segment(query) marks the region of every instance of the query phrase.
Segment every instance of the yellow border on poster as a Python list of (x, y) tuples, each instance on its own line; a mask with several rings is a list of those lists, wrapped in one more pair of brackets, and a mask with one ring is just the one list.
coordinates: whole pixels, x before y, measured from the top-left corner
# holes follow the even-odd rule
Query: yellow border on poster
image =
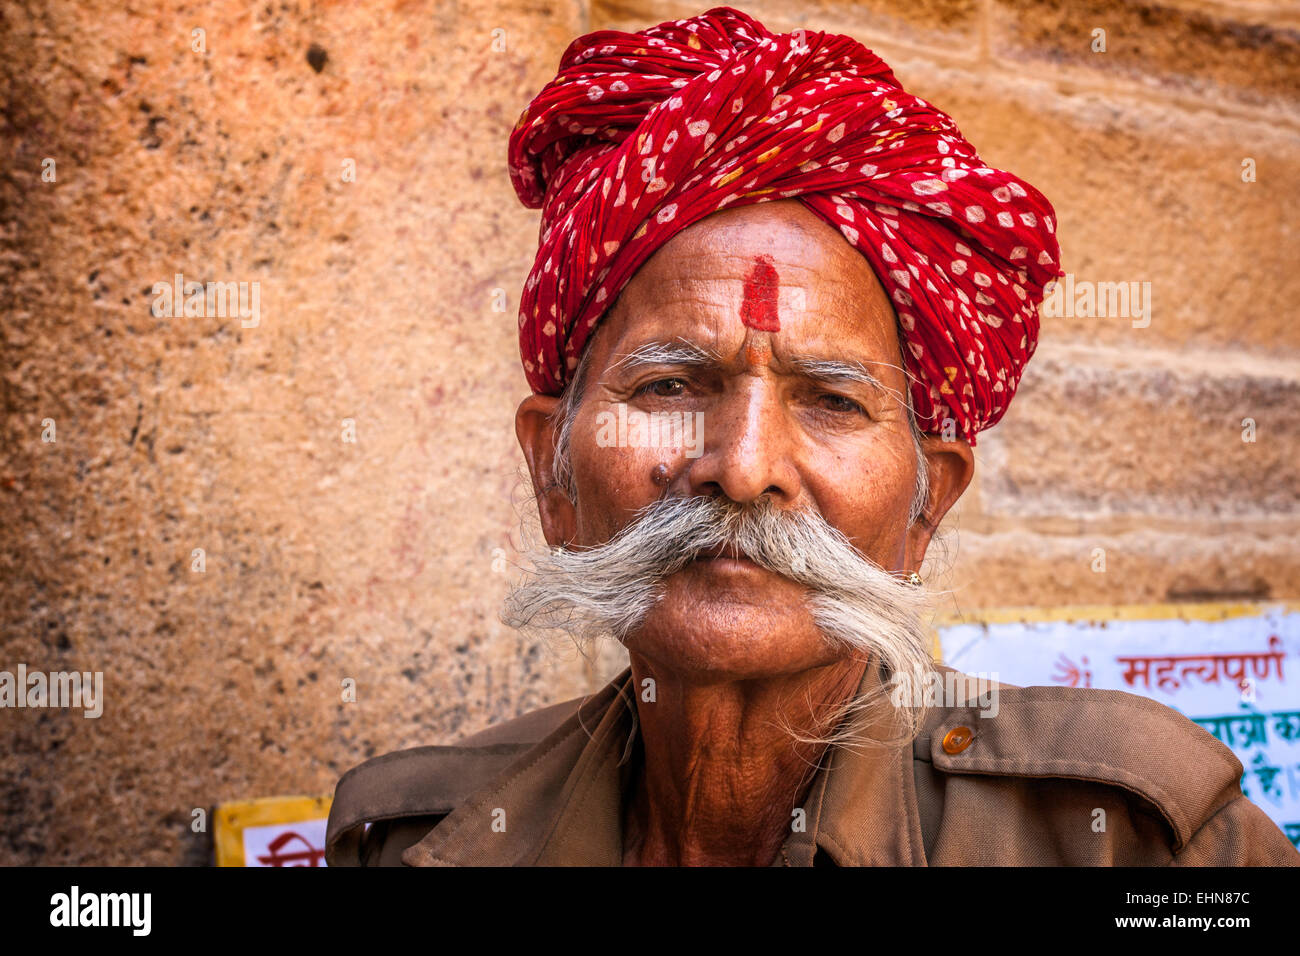
[(241, 867), (245, 865), (243, 842), (243, 830), (248, 827), (301, 822), (327, 817), (332, 803), (332, 796), (313, 797), (297, 796), (263, 798), (245, 801), (233, 801), (219, 805), (216, 810), (214, 841), (217, 866)]
[(1216, 621), (1240, 617), (1261, 616), (1271, 611), (1290, 613), (1300, 612), (1300, 601), (1280, 600), (1252, 602), (1204, 602), (1109, 605), (1028, 606), (1018, 607), (978, 608), (963, 612), (946, 612), (935, 617), (933, 655), (936, 660), (942, 660), (938, 630), (961, 625), (1000, 624), (1026, 622), (1140, 620), (1195, 620)]

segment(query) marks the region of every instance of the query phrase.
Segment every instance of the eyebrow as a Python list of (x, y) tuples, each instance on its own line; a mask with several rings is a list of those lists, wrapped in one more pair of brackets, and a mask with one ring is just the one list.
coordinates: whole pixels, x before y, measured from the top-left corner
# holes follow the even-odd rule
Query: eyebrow
[[(715, 351), (684, 339), (673, 341), (655, 341), (646, 343), (625, 354), (612, 368), (634, 369), (649, 366), (668, 366), (688, 368), (702, 368), (715, 367), (722, 363), (722, 357)], [(860, 361), (844, 361), (797, 354), (789, 359), (792, 370), (815, 381), (830, 385), (859, 384), (884, 394), (897, 397), (897, 392), (887, 386)]]
[(895, 395), (894, 390), (890, 389), (861, 362), (855, 361), (851, 362), (802, 356), (793, 356), (790, 361), (792, 368), (804, 376), (826, 384), (839, 384), (854, 383), (864, 385), (887, 395)]
[(706, 367), (721, 364), (721, 356), (713, 350), (685, 340), (649, 342), (624, 355), (613, 367), (633, 369), (648, 366), (667, 365), (685, 367)]

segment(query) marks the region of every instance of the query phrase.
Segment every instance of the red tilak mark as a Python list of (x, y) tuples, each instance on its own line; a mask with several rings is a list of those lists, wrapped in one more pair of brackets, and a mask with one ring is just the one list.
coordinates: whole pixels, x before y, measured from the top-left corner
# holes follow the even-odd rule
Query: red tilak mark
[(756, 257), (754, 266), (745, 281), (743, 299), (740, 314), (743, 324), (756, 330), (772, 332), (780, 331), (777, 302), (779, 277), (769, 256), (761, 255)]

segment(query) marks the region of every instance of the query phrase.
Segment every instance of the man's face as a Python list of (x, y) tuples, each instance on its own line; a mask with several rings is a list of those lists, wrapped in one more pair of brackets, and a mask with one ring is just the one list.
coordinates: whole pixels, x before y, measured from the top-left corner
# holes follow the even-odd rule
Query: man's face
[[(768, 496), (783, 509), (813, 508), (871, 561), (890, 571), (919, 566), (930, 532), (907, 522), (919, 467), (908, 419), (894, 312), (869, 264), (836, 231), (796, 201), (779, 201), (724, 210), (682, 231), (645, 263), (625, 288), (589, 345), (591, 367), (571, 432), (570, 457), (577, 502), (542, 503), (548, 539), (579, 549), (604, 543), (632, 521), (636, 512), (660, 497), (723, 496), (743, 506)], [(795, 673), (843, 658), (814, 627), (803, 586), (742, 558), (701, 557), (667, 579), (665, 594), (627, 641), (628, 649), (657, 665), (704, 680), (732, 680)], [(669, 413), (688, 427), (671, 445), (619, 432), (616, 421)], [(944, 511), (969, 480), (969, 448), (963, 445), (967, 468), (954, 494), (939, 488)]]

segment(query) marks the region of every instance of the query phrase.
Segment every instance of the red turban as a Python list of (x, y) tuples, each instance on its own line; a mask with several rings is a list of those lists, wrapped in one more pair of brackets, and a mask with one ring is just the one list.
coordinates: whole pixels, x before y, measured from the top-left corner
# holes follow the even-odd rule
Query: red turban
[(560, 394), (597, 323), (641, 264), (677, 232), (724, 207), (795, 197), (837, 229), (867, 258), (896, 309), (918, 422), (926, 432), (941, 432), (949, 415), (967, 441), (1002, 417), (1036, 344), (1044, 286), (1061, 275), (1053, 208), (1041, 193), (1014, 175), (985, 165), (948, 115), (901, 88), (887, 64), (850, 37), (817, 32), (774, 35), (748, 14), (719, 6), (695, 18), (667, 22), (638, 32), (598, 31), (574, 40), (563, 54), (558, 74), (523, 112), (509, 140), (509, 170), (516, 193), (528, 208), (542, 208), (540, 247), (523, 292), (519, 319), (521, 355), (534, 393)]

